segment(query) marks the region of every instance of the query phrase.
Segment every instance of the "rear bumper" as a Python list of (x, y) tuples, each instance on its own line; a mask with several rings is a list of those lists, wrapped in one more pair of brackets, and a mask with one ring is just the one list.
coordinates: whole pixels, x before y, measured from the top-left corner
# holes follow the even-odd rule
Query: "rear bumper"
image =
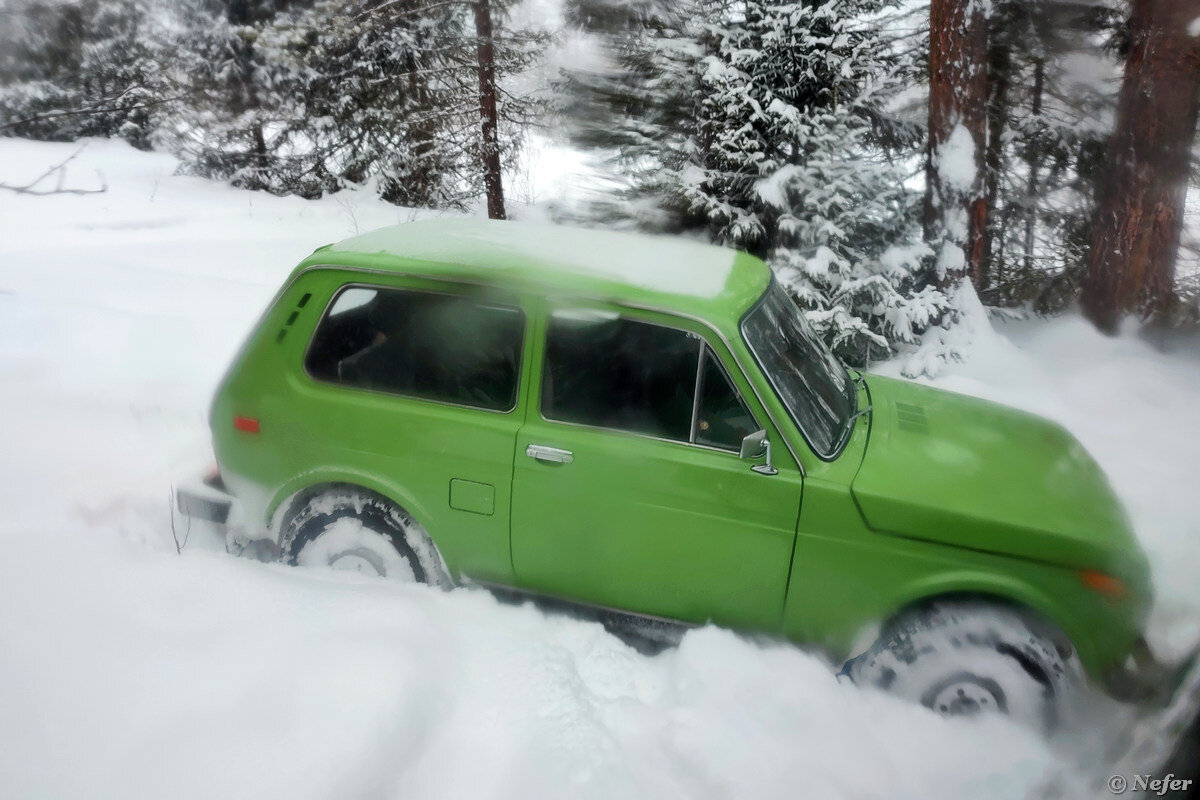
[(176, 492), (176, 507), (180, 513), (191, 518), (205, 520), (221, 526), (228, 526), (235, 500), (228, 492), (219, 474), (214, 471), (199, 480), (179, 487)]
[(281, 554), (280, 548), (274, 540), (265, 535), (269, 532), (247, 524), (242, 504), (229, 490), (215, 468), (202, 478), (191, 481), (176, 489), (175, 501), (178, 512), (191, 520), (198, 520), (215, 525), (219, 535), (223, 538), (225, 550), (231, 554), (249, 557), (265, 562), (279, 561)]

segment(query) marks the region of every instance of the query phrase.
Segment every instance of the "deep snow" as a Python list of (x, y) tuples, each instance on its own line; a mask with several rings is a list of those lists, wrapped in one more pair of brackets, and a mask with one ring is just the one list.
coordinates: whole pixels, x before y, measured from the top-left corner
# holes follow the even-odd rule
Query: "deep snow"
[[(239, 191), (200, 179), (174, 177), (174, 159), (97, 140), (68, 167), (67, 186), (94, 187), (100, 169), (110, 189), (102, 195), (31, 197), (0, 190), (0, 725), (0, 796), (45, 798), (618, 797), (1021, 797), (1052, 780), (1069, 793), (1107, 794), (1032, 735), (1002, 720), (946, 721), (888, 697), (840, 684), (827, 664), (790, 646), (753, 642), (711, 627), (688, 633), (680, 647), (650, 658), (637, 653), (595, 624), (499, 603), (478, 589), (439, 592), (326, 571), (259, 564), (206, 550), (201, 533), (177, 555), (169, 508), (171, 483), (209, 461), (205, 413), (212, 389), (232, 354), (292, 265), (318, 245), (415, 215), (351, 192), (314, 202)], [(950, 369), (939, 385), (1005, 401), (1057, 418), (1075, 432), (1105, 466), (1134, 515), (1161, 583), (1155, 640), (1180, 650), (1196, 633), (1200, 607), (1195, 497), (1200, 441), (1200, 351), (1158, 352), (1132, 334), (1105, 340), (1076, 318), (1004, 324), (1000, 334), (977, 337), (973, 360)], [(0, 139), (0, 183), (22, 184), (78, 147)]]

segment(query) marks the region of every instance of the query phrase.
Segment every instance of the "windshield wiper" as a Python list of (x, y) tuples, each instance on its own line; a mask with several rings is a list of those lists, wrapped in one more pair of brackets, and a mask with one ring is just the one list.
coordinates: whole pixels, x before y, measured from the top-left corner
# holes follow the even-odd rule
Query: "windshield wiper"
[(873, 408), (872, 404), (865, 407), (859, 410), (846, 419), (846, 426), (851, 426), (854, 420), (871, 412)]
[[(850, 375), (852, 383), (848, 388), (849, 399), (854, 406), (857, 406), (857, 394), (856, 387), (865, 386), (865, 377), (863, 373), (852, 369), (847, 369), (846, 372)], [(847, 436), (853, 428), (854, 421), (859, 417), (868, 414), (872, 409), (872, 405), (867, 405), (866, 407), (858, 410), (847, 418), (842, 424)]]
[(854, 423), (856, 419), (870, 413), (873, 409), (873, 405), (867, 405), (854, 413), (847, 418), (844, 423), (842, 438), (848, 440), (854, 428)]

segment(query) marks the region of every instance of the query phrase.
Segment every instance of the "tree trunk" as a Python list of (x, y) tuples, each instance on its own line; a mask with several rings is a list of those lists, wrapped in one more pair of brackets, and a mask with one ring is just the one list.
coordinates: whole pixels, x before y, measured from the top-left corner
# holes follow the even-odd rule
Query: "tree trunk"
[[(1012, 61), (1010, 41), (996, 36), (989, 44), (988, 71), (988, 101), (986, 113), (987, 145), (985, 156), (985, 184), (986, 210), (995, 210), (999, 198), (1004, 168), (1003, 135), (1008, 114), (1008, 91), (1011, 80)], [(988, 219), (984, 231), (985, 240), (982, 246), (980, 260), (974, 273), (975, 288), (982, 294), (995, 286), (996, 282), (992, 269), (997, 253), (1002, 251), (1004, 244), (1003, 239), (997, 235), (1000, 221), (997, 215), (992, 214)]]
[(985, 135), (988, 100), (987, 62), (988, 58), (986, 4), (972, 0), (930, 0), (930, 92), (926, 162), (925, 235), (935, 252), (937, 281), (943, 287), (955, 286), (966, 274), (978, 282), (986, 244), (987, 202), (985, 192)]
[[(254, 46), (251, 39), (243, 36), (238, 42), (235, 57), (242, 96), (240, 106), (236, 112), (252, 111), (254, 116), (248, 132), (251, 143), (252, 161), (255, 171), (254, 179), (249, 188), (260, 189), (267, 185), (264, 176), (267, 166), (267, 149), (263, 127), (258, 115), (261, 105), (258, 95), (254, 70)], [(236, 0), (227, 4), (227, 18), (230, 23), (238, 27), (251, 25), (255, 22), (250, 5), (246, 0)]]
[(1149, 317), (1164, 311), (1172, 296), (1175, 258), (1178, 250), (1187, 180), (1189, 150), (1197, 121), (1197, 96), (1200, 85), (1200, 38), (1189, 35), (1188, 27), (1200, 14), (1195, 0), (1135, 0), (1130, 25), (1130, 40), (1114, 131), (1108, 145), (1107, 164), (1099, 191), (1098, 209), (1081, 297), (1084, 312), (1102, 332), (1114, 333), (1123, 313), (1137, 310)]
[(481, 124), (481, 153), (489, 219), (506, 219), (504, 203), (498, 136), (498, 122), (492, 23), (489, 0), (475, 0), (475, 24), (476, 28)]
[[(1024, 269), (1027, 277), (1032, 274), (1037, 214), (1037, 194), (1041, 156), (1039, 141), (1035, 138), (1030, 144), (1028, 150), (1028, 172), (1025, 197), (1024, 220), (1025, 231), (1024, 246)], [(1039, 59), (1035, 63), (1035, 68), (1031, 116), (1041, 125), (1041, 120), (1044, 86), (1044, 61)]]

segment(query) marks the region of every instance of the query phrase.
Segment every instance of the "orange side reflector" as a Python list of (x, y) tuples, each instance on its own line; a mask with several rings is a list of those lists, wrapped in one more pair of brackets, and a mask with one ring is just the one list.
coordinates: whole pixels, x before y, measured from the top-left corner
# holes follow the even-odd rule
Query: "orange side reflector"
[(257, 419), (241, 416), (235, 416), (233, 421), (235, 429), (249, 433), (258, 433), (260, 429), (259, 421)]
[(1082, 582), (1090, 589), (1104, 595), (1115, 598), (1122, 598), (1126, 596), (1127, 589), (1124, 583), (1119, 579), (1097, 570), (1081, 570), (1078, 574)]

